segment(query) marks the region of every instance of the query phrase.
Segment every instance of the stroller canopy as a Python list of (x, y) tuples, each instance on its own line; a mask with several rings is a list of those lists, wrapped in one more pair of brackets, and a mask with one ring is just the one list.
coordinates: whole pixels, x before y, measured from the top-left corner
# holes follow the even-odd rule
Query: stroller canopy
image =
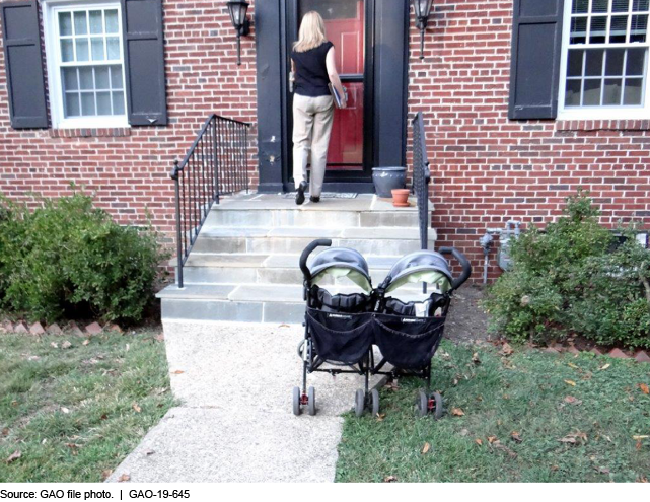
[(388, 284), (385, 284), (385, 291), (390, 292), (408, 283), (420, 283), (425, 282), (435, 286), (443, 293), (449, 290), (453, 279), (447, 262), (443, 256), (431, 250), (422, 250), (406, 256), (398, 261), (392, 268), (388, 276), (389, 280)]
[(354, 249), (342, 247), (334, 247), (326, 250), (316, 256), (309, 267), (313, 283), (317, 283), (327, 276), (334, 278), (338, 278), (347, 277), (365, 291), (370, 292), (372, 288), (369, 273), (369, 269), (366, 261), (360, 253)]

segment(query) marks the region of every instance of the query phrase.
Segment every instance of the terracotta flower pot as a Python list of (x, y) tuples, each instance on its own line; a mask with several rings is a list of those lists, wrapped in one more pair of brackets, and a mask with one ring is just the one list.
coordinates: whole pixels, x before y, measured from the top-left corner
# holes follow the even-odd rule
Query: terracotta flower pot
[(406, 189), (393, 189), (391, 191), (393, 202), (393, 207), (407, 207), (410, 205), (408, 199), (410, 194), (410, 190)]

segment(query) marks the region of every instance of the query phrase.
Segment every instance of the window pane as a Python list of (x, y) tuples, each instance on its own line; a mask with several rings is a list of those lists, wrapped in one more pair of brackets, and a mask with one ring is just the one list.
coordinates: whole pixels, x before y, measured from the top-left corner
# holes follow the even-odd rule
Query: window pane
[(625, 12), (629, 11), (629, 8), (630, 0), (612, 0), (612, 12)]
[(111, 92), (97, 92), (97, 115), (112, 115), (111, 108)]
[(577, 13), (586, 13), (588, 12), (589, 0), (573, 0), (572, 9), (572, 13), (576, 14)]
[(601, 86), (602, 80), (600, 79), (591, 79), (589, 80), (585, 80), (584, 85), (584, 96), (583, 105), (599, 105), (600, 103)]
[(124, 95), (122, 91), (113, 92), (113, 111), (114, 115), (125, 115), (125, 110)]
[(627, 56), (626, 75), (642, 76), (644, 75), (645, 49), (629, 49)]
[(59, 26), (60, 36), (72, 36), (72, 20), (70, 12), (59, 12)]
[(123, 81), (122, 70), (121, 66), (111, 66), (111, 89), (123, 89)]
[(580, 106), (581, 102), (581, 80), (567, 80), (566, 94), (565, 101), (565, 106)]
[(608, 0), (592, 0), (592, 12), (607, 12)]
[(63, 68), (64, 91), (77, 90), (78, 88), (77, 72), (76, 68)]
[(105, 20), (105, 33), (119, 33), (118, 10), (107, 10), (104, 12)]
[(109, 71), (109, 67), (95, 67), (95, 89), (111, 89)]
[(74, 12), (74, 22), (75, 34), (76, 36), (83, 35), (87, 34), (86, 15), (86, 12)]
[(107, 60), (119, 60), (121, 59), (120, 55), (119, 38), (106, 38), (107, 50)]
[(629, 105), (640, 105), (642, 102), (642, 91), (643, 79), (626, 79), (625, 83), (625, 87), (624, 104)]
[(585, 51), (581, 50), (569, 50), (568, 69), (567, 74), (569, 77), (574, 76), (582, 76), (583, 64), (583, 56)]
[(630, 37), (630, 42), (633, 43), (637, 42), (640, 43), (645, 43), (646, 39), (648, 19), (648, 14), (642, 15), (634, 15), (632, 19)]
[(589, 43), (594, 44), (600, 44), (605, 43), (606, 28), (607, 22), (607, 16), (595, 16), (591, 18), (590, 33)]
[(95, 108), (94, 93), (90, 92), (82, 93), (81, 94), (82, 116), (95, 116)]
[(622, 89), (622, 79), (605, 79), (604, 85), (603, 98), (603, 105), (621, 105)]
[(61, 40), (61, 56), (63, 62), (70, 62), (74, 60), (73, 45), (72, 40)]
[(587, 17), (583, 18), (572, 18), (571, 23), (570, 44), (582, 44), (586, 43)]
[(625, 49), (611, 49), (606, 51), (606, 60), (605, 75), (610, 76), (623, 76), (623, 67), (625, 59)]
[(603, 58), (604, 50), (591, 50), (586, 52), (585, 75), (588, 76), (598, 76), (602, 75), (603, 62)]
[(90, 34), (102, 34), (102, 12), (98, 10), (88, 12), (89, 16)]
[(102, 38), (95, 38), (91, 39), (91, 43), (92, 61), (104, 61), (104, 43)]
[(627, 33), (628, 16), (612, 16), (610, 23), (610, 32), (609, 43), (626, 43)]
[(79, 93), (65, 93), (65, 117), (72, 117), (81, 115), (80, 109), (79, 98)]
[(634, 0), (633, 5), (633, 10), (636, 11), (647, 11), (649, 7), (649, 0)]
[(76, 49), (76, 61), (84, 62), (89, 60), (89, 56), (88, 39), (75, 39)]
[(90, 90), (94, 89), (93, 78), (93, 71), (92, 67), (82, 67), (78, 69), (79, 73), (79, 77), (80, 87), (83, 90)]

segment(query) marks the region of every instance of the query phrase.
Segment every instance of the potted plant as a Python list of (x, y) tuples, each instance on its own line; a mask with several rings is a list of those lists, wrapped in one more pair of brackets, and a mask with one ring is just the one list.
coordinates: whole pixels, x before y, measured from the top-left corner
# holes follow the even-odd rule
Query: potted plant
[(391, 191), (393, 202), (393, 207), (406, 207), (410, 206), (408, 199), (410, 194), (410, 190), (406, 189), (394, 189)]
[(373, 182), (377, 196), (381, 198), (391, 198), (391, 191), (395, 189), (404, 189), (406, 186), (406, 167), (396, 166), (391, 166), (387, 167), (376, 167), (372, 169), (372, 176)]

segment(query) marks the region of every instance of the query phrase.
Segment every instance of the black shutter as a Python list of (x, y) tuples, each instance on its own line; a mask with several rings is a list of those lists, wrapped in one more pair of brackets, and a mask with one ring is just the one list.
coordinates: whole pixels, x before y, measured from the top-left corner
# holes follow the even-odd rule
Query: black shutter
[(129, 124), (137, 126), (158, 126), (167, 124), (163, 43), (162, 0), (121, 0), (122, 8), (128, 112)]
[(510, 90), (509, 118), (514, 120), (531, 119), (553, 119), (557, 118), (561, 52), (562, 46), (562, 22), (564, 10), (564, 0), (514, 0), (514, 9)]
[(11, 122), (11, 126), (15, 129), (38, 128), (48, 128), (47, 104), (43, 66), (38, 7), (36, 1), (8, 2), (0, 3), (7, 84)]

